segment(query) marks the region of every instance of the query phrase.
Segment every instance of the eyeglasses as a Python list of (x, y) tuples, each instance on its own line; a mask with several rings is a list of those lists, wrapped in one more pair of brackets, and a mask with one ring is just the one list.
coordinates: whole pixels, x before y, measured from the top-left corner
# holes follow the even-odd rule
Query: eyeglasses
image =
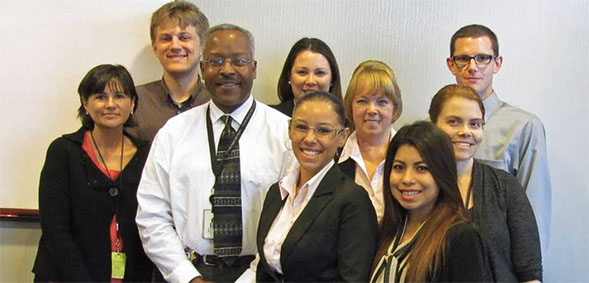
[(219, 67), (224, 66), (225, 62), (229, 62), (233, 67), (243, 67), (252, 62), (252, 59), (242, 58), (235, 58), (231, 59), (227, 58), (213, 58), (211, 59), (206, 59), (205, 61), (207, 65), (214, 67)]
[(477, 66), (484, 66), (489, 64), (496, 56), (492, 55), (484, 54), (478, 54), (474, 56), (463, 55), (457, 56), (453, 56), (451, 57), (456, 66), (460, 68), (463, 68), (469, 64), (473, 58)]
[(330, 125), (323, 125), (316, 128), (309, 126), (301, 122), (289, 120), (289, 124), (290, 130), (294, 133), (302, 136), (306, 135), (311, 130), (313, 130), (315, 135), (320, 138), (332, 138), (340, 134), (346, 128), (336, 129)]

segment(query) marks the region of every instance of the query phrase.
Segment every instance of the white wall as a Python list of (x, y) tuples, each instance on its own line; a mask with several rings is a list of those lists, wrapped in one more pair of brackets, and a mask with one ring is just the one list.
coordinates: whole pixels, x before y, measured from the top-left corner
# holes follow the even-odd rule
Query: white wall
[[(438, 89), (454, 80), (445, 65), (451, 35), (460, 27), (472, 23), (481, 23), (493, 29), (499, 37), (500, 52), (504, 57), (503, 67), (495, 79), (495, 88), (502, 99), (536, 114), (543, 120), (546, 129), (553, 190), (552, 242), (549, 251), (544, 257), (545, 281), (589, 281), (589, 225), (587, 204), (589, 200), (589, 178), (586, 173), (589, 101), (587, 97), (589, 56), (589, 1), (502, 1), (369, 0), (365, 1), (343, 0), (318, 1), (258, 0), (196, 0), (196, 4), (206, 13), (213, 25), (226, 22), (242, 25), (254, 34), (257, 43), (258, 75), (254, 88), (256, 98), (269, 103), (276, 103), (275, 87), (282, 64), (291, 45), (302, 36), (319, 37), (330, 45), (337, 57), (345, 88), (355, 66), (365, 59), (381, 59), (394, 68), (399, 78), (405, 106), (397, 127), (425, 117), (430, 99)], [(79, 126), (74, 113), (79, 104), (75, 90), (81, 78), (92, 66), (105, 62), (118, 62), (129, 68), (138, 84), (159, 78), (161, 74), (157, 61), (150, 53), (148, 27), (150, 13), (166, 1), (125, 0), (85, 1), (63, 0), (46, 2), (41, 0), (5, 0), (0, 11), (0, 29), (3, 38), (0, 50), (3, 60), (0, 69), (0, 130), (0, 206), (37, 207), (36, 191), (39, 173), (47, 146), (54, 138)], [(36, 246), (37, 239), (16, 244), (12, 237), (26, 238), (27, 233), (3, 224), (0, 229), (0, 282), (19, 280), (14, 275), (16, 264), (32, 264), (32, 259), (9, 260), (8, 251), (16, 250), (28, 255), (28, 249)]]

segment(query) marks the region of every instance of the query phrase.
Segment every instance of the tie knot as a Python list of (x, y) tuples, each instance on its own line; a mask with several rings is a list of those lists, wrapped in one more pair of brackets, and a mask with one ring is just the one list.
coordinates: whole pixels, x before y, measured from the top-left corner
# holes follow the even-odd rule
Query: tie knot
[(223, 115), (221, 118), (224, 124), (227, 125), (231, 122), (232, 119), (230, 115)]

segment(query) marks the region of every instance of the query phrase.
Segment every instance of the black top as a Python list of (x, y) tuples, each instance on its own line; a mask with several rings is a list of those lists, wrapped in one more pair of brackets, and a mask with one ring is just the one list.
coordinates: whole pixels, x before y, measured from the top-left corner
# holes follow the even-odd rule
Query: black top
[(41, 172), (39, 191), (39, 208), (42, 233), (36, 258), (33, 269), (36, 281), (71, 282), (89, 281), (100, 282), (111, 281), (111, 252), (110, 225), (116, 210), (115, 198), (109, 194), (109, 188), (118, 187), (119, 211), (117, 215), (123, 244), (123, 251), (127, 256), (124, 281), (150, 281), (153, 266), (143, 251), (134, 219), (137, 211), (136, 192), (143, 166), (149, 151), (149, 143), (127, 135), (137, 147), (137, 152), (121, 173), (118, 179), (114, 181), (102, 173), (82, 148), (84, 134), (87, 129), (82, 128), (72, 134), (66, 134), (52, 142), (48, 149), (45, 163)]
[(294, 108), (294, 100), (292, 99), (288, 99), (276, 105), (271, 105), (269, 106), (281, 112), (289, 117), (292, 117), (293, 112)]
[[(426, 278), (426, 282), (483, 282), (492, 281), (491, 274), (481, 238), (472, 225), (466, 222), (461, 222), (451, 227), (445, 239), (445, 248), (441, 265), (435, 274), (429, 274)], [(404, 282), (404, 276), (406, 276), (407, 266), (412, 264), (407, 259), (414, 247), (415, 240), (419, 232), (407, 243), (401, 243), (393, 250), (395, 244), (398, 238), (394, 239), (387, 253), (379, 262), (372, 277), (373, 282)]]
[(492, 277), (488, 262), (486, 257), (482, 239), (474, 228), (469, 223), (461, 223), (454, 226), (449, 230), (446, 242), (446, 252), (443, 258), (442, 266), (436, 274), (430, 277), (429, 282), (487, 282), (492, 281)]

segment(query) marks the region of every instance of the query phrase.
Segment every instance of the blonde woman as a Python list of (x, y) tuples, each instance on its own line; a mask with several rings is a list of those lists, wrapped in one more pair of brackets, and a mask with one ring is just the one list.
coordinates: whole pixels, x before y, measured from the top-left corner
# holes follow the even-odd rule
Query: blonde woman
[(346, 92), (345, 103), (346, 117), (350, 126), (354, 128), (344, 147), (339, 160), (339, 164), (344, 173), (365, 189), (368, 193), (377, 215), (378, 222), (381, 223), (384, 214), (383, 183), (384, 162), (388, 145), (395, 133), (392, 125), (400, 116), (402, 112), (402, 105), (401, 92), (394, 73), (392, 69), (384, 63), (379, 61), (370, 60), (361, 63), (354, 72)]

